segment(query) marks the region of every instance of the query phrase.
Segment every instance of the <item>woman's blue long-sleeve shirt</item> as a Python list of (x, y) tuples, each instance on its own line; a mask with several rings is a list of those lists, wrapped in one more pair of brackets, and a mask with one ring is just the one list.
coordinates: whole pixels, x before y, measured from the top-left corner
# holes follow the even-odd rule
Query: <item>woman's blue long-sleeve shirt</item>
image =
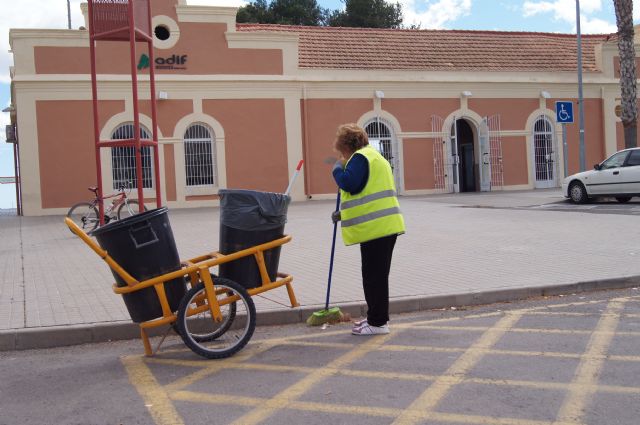
[(355, 153), (343, 170), (342, 161), (337, 161), (332, 172), (334, 178), (339, 188), (354, 195), (362, 191), (367, 183), (369, 175), (369, 165), (368, 161), (364, 155)]

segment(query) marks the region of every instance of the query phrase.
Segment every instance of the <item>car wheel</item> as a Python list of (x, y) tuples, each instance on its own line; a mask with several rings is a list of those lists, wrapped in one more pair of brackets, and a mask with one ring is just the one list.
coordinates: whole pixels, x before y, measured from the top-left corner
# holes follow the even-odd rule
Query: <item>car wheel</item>
[(631, 199), (631, 197), (616, 197), (616, 200), (620, 203), (626, 203), (630, 201)]
[(585, 188), (583, 184), (579, 182), (573, 182), (569, 188), (569, 192), (570, 198), (574, 203), (578, 204), (582, 204), (588, 201), (588, 196)]

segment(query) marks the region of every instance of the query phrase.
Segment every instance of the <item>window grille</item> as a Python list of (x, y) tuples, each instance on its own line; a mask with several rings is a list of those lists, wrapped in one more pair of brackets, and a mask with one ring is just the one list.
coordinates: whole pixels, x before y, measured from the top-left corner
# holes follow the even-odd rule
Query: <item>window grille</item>
[(209, 128), (201, 124), (193, 124), (186, 130), (184, 138), (186, 184), (188, 187), (199, 186), (211, 186), (216, 184), (217, 179), (215, 163), (215, 153), (213, 133)]
[(380, 152), (383, 157), (388, 160), (393, 168), (392, 135), (390, 129), (387, 125), (378, 119), (377, 119), (367, 124), (365, 130), (369, 139), (369, 143), (377, 150)]
[(535, 172), (537, 181), (546, 181), (554, 179), (553, 134), (552, 126), (547, 117), (540, 116), (534, 125), (534, 132), (533, 136), (534, 140)]
[[(113, 188), (117, 189), (121, 186), (129, 187), (137, 189), (137, 180), (135, 147), (113, 147), (111, 150), (111, 157)], [(141, 153), (143, 179), (143, 188), (152, 188), (153, 176), (151, 154), (151, 148), (147, 146), (143, 146)], [(116, 128), (113, 133), (111, 139), (116, 140), (133, 139), (134, 135), (134, 127), (133, 123), (125, 123)], [(140, 138), (148, 140), (151, 138), (150, 134), (147, 129), (140, 126)]]

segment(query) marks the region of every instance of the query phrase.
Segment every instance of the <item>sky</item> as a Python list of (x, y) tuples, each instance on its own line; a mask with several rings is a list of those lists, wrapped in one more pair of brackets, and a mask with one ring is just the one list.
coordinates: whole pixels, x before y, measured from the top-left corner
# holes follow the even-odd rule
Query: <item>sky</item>
[[(455, 29), (576, 33), (576, 0), (397, 0), (402, 6), (405, 25), (419, 24), (421, 29)], [(4, 8), (0, 20), (0, 110), (10, 104), (9, 83), (9, 68), (12, 63), (12, 56), (9, 52), (8, 32), (10, 28), (67, 28), (67, 13), (66, 0), (19, 0)], [(613, 0), (580, 0), (582, 33), (611, 33), (616, 31)], [(0, 176), (13, 176), (12, 145), (6, 144), (4, 128), (9, 122), (9, 113), (0, 113)], [(15, 208), (14, 185), (0, 183), (0, 208)], [(247, 3), (241, 0), (187, 0), (187, 4), (231, 6), (238, 6)], [(77, 28), (84, 24), (80, 9), (81, 0), (71, 0), (72, 27)], [(341, 9), (345, 5), (339, 0), (317, 0), (320, 6), (331, 9)], [(640, 11), (638, 7), (634, 12), (634, 21), (638, 20)], [(6, 4), (10, 0), (1, 0)]]

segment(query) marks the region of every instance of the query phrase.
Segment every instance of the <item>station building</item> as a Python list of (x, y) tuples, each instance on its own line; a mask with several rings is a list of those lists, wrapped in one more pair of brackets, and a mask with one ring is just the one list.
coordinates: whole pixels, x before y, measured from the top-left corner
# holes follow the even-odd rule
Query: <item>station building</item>
[[(556, 101), (572, 101), (577, 116), (577, 45), (575, 35), (540, 33), (442, 30), (394, 30), (242, 24), (235, 23), (236, 8), (189, 6), (182, 0), (154, 0), (152, 4), (155, 64), (141, 48), (136, 57), (140, 76), (141, 118), (143, 136), (151, 131), (147, 67), (155, 65), (160, 148), (159, 169), (154, 169), (148, 150), (144, 152), (144, 189), (150, 203), (155, 196), (153, 175), (159, 172), (163, 199), (169, 207), (217, 206), (217, 190), (223, 187), (283, 192), (300, 158), (306, 163), (292, 193), (294, 200), (334, 198), (336, 189), (328, 162), (338, 124), (356, 122), (367, 130), (372, 144), (392, 163), (399, 195), (527, 189), (558, 187), (564, 175), (579, 171), (579, 124), (566, 124), (566, 150), (563, 144), (563, 126), (556, 120)], [(96, 183), (88, 30), (12, 29), (9, 35), (15, 66), (11, 69), (12, 119), (17, 128), (22, 211), (26, 215), (62, 214), (73, 204), (91, 197), (86, 188)], [(624, 146), (622, 125), (615, 112), (620, 99), (618, 53), (615, 35), (584, 35), (583, 42), (586, 164), (596, 163)], [(101, 139), (124, 139), (133, 136), (129, 44), (99, 41), (97, 49), (98, 91)], [(130, 148), (100, 149), (105, 194), (136, 176)]]

